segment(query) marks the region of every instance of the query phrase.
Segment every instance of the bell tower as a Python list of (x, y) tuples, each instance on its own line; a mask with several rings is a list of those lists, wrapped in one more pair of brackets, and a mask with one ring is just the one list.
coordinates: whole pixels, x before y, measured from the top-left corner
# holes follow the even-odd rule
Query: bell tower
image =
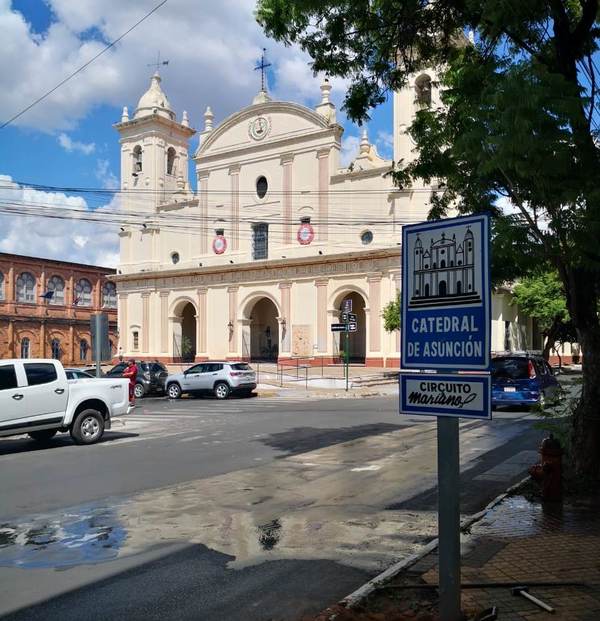
[(406, 163), (414, 159), (414, 143), (408, 134), (408, 130), (412, 124), (419, 109), (441, 106), (439, 82), (437, 72), (431, 69), (425, 69), (410, 76), (405, 87), (393, 94), (394, 138), (394, 162), (402, 161)]
[(177, 190), (189, 190), (188, 165), (188, 141), (195, 134), (195, 130), (190, 127), (187, 112), (183, 112), (181, 122), (177, 121), (167, 97), (161, 87), (161, 78), (157, 70), (151, 78), (150, 87), (141, 97), (131, 120), (127, 108), (123, 109), (121, 121), (114, 126), (121, 136), (121, 188), (123, 192), (123, 208), (130, 211), (155, 213), (160, 205), (171, 201), (171, 197)]

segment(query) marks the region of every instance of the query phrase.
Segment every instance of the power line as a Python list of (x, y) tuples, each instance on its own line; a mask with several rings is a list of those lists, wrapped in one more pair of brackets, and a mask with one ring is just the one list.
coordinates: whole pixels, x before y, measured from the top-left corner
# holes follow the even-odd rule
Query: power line
[(68, 76), (50, 90), (45, 93), (28, 106), (0, 125), (0, 129), (3, 129), (43, 100), (87, 67), (93, 62), (107, 51), (113, 47), (139, 25), (165, 4), (169, 0), (163, 0), (146, 14), (142, 18), (116, 39), (110, 43), (98, 53)]

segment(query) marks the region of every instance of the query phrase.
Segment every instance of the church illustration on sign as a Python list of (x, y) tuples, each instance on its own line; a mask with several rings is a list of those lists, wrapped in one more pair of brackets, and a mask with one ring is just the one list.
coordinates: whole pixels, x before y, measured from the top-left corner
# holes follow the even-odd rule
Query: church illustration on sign
[(471, 303), (480, 303), (481, 299), (476, 290), (475, 279), (474, 254), (474, 235), (468, 226), (462, 243), (457, 243), (455, 233), (448, 239), (443, 231), (439, 240), (430, 237), (428, 249), (418, 234), (414, 247), (413, 289), (409, 304), (411, 308), (439, 306), (465, 305)]

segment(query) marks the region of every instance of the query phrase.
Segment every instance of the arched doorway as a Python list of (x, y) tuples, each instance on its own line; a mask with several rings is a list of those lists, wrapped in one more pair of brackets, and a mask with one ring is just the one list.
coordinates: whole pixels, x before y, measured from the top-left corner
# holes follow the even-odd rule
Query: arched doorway
[(276, 306), (270, 299), (265, 297), (258, 300), (253, 307), (251, 312), (250, 333), (250, 360), (271, 361), (277, 361), (279, 352), (279, 338), (278, 311)]
[[(366, 324), (365, 301), (361, 294), (355, 292), (349, 292), (340, 297), (337, 307), (340, 312), (340, 323), (342, 320), (342, 312), (345, 312), (344, 301), (351, 300), (352, 309), (351, 313), (356, 315), (357, 323), (357, 331), (348, 333), (349, 358), (351, 363), (360, 364), (364, 364), (366, 356)], [(339, 355), (342, 362), (345, 349), (346, 341), (346, 337), (345, 333), (336, 333), (339, 337)]]
[(183, 308), (181, 312), (181, 350), (180, 356), (183, 362), (191, 362), (195, 360), (196, 352), (196, 311), (192, 303), (187, 303)]

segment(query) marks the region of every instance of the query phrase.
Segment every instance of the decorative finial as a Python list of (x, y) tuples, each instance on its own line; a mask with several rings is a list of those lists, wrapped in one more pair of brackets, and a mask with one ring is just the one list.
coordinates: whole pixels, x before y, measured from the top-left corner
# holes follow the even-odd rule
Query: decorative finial
[(330, 103), (330, 95), (332, 87), (328, 79), (326, 76), (320, 86), (322, 100), (321, 98), (321, 104), (326, 104)]
[(188, 127), (189, 127), (189, 120), (187, 111), (184, 110), (183, 112), (182, 119), (182, 125)]
[(367, 154), (370, 150), (370, 145), (368, 137), (367, 129), (363, 128), (360, 144), (360, 153), (363, 154)]
[(214, 115), (211, 110), (210, 106), (207, 106), (204, 116), (205, 125), (204, 130), (206, 132), (212, 131), (213, 127), (213, 123)]
[(123, 107), (121, 122), (125, 122), (129, 121), (129, 118), (128, 109), (126, 105), (125, 107)]
[(266, 92), (266, 76), (265, 69), (271, 66), (271, 63), (265, 63), (266, 48), (263, 48), (263, 52), (261, 58), (261, 62), (253, 70), (261, 70), (261, 92)]

